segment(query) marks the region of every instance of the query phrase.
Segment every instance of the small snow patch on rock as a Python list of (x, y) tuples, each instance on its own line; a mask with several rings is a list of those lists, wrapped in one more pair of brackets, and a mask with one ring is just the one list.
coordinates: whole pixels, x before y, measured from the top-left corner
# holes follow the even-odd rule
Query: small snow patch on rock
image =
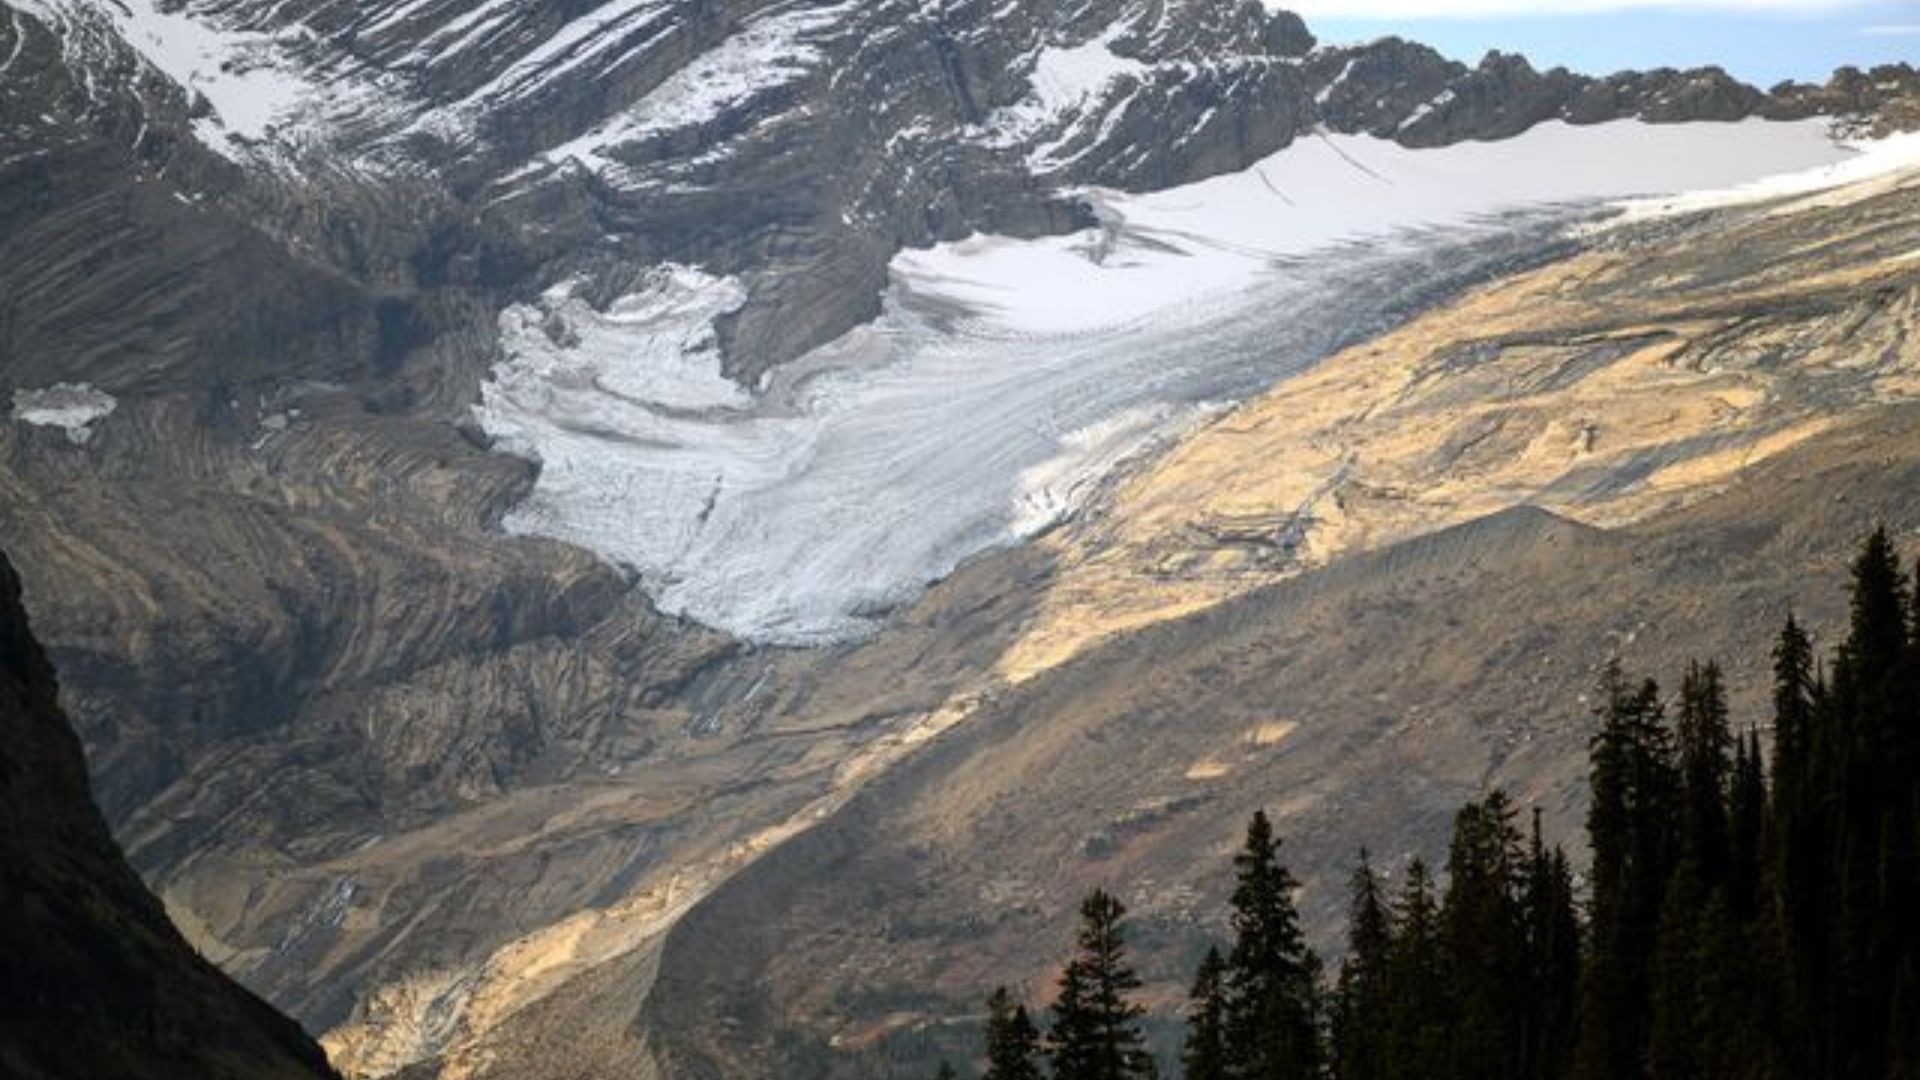
[(116, 399), (87, 383), (61, 383), (41, 389), (17, 389), (14, 393), (13, 417), (16, 422), (63, 429), (71, 443), (84, 446), (92, 436), (92, 425), (110, 415), (117, 406)]

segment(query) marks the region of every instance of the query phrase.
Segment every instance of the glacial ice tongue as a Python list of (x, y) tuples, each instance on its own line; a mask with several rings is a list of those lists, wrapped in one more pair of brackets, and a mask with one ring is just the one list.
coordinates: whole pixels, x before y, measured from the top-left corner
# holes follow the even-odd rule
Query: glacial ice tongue
[(1652, 125), (1630, 122), (1580, 129), (1550, 123), (1509, 141), (1418, 151), (1363, 137), (1311, 137), (1243, 172), (1148, 195), (1088, 191), (1103, 226), (1076, 235), (1027, 241), (984, 236), (899, 256), (881, 318), (783, 369), (751, 394), (722, 375), (713, 322), (745, 301), (741, 283), (677, 265), (659, 268), (628, 295), (597, 310), (571, 281), (500, 317), (503, 357), (476, 408), (479, 422), (506, 449), (542, 463), (532, 494), (505, 519), (508, 530), (569, 540), (635, 569), (660, 608), (756, 641), (805, 645), (855, 637), (971, 555), (1030, 536), (1078, 510), (1116, 466), (1223, 406), (1259, 392), (1341, 346), (1375, 333), (1449, 292), (1548, 251), (1603, 200), (1722, 186), (1846, 159), (1819, 123)]

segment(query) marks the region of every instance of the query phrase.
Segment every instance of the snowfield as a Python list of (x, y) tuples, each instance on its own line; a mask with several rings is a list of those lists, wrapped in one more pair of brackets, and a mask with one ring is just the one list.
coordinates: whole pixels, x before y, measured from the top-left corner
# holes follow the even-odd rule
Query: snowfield
[(1920, 165), (1920, 132), (1903, 132), (1877, 140), (1863, 140), (1846, 144), (1858, 152), (1841, 160), (1798, 171), (1776, 173), (1727, 188), (1694, 190), (1675, 195), (1631, 200), (1622, 205), (1621, 213), (1602, 224), (1612, 226), (1761, 203), (1791, 200), (1801, 209), (1800, 197), (1862, 199), (1880, 190), (1878, 185), (1866, 186), (1866, 181), (1891, 181)]
[(287, 165), (286, 149), (318, 141), (336, 123), (393, 110), (396, 106), (375, 84), (339, 73), (305, 71), (291, 56), (291, 48), (310, 32), (303, 29), (273, 35), (222, 28), (195, 10), (154, 0), (11, 0), (12, 6), (42, 22), (60, 39), (67, 64), (85, 80), (89, 95), (101, 91), (87, 54), (103, 51), (109, 38), (125, 44), (145, 63), (207, 107), (193, 122), (194, 135), (207, 147), (239, 164)]
[(847, 4), (823, 9), (807, 9), (771, 16), (750, 25), (676, 72), (633, 105), (584, 134), (543, 153), (509, 180), (546, 168), (571, 162), (581, 165), (608, 182), (618, 184), (628, 180), (628, 169), (606, 151), (657, 135), (707, 123), (729, 111), (743, 107), (757, 95), (808, 75), (822, 59), (819, 50), (804, 39), (807, 33), (828, 27), (845, 14)]
[(1077, 511), (1120, 463), (1351, 342), (1377, 332), (1446, 292), (1553, 249), (1612, 200), (1721, 188), (1853, 160), (1856, 152), (1829, 140), (1824, 122), (1658, 125), (1627, 122), (1584, 128), (1549, 123), (1513, 140), (1417, 151), (1362, 136), (1310, 137), (1242, 172), (1156, 193), (1084, 192), (1102, 225), (1075, 235), (1027, 241), (984, 236), (898, 256), (882, 318), (780, 371), (750, 395), (721, 376), (711, 320), (740, 304), (739, 283), (669, 267), (602, 313), (562, 289), (502, 316), (504, 356), (476, 414), (503, 447), (543, 463), (534, 492), (505, 521), (510, 530), (573, 541), (634, 569), (661, 608), (760, 642), (807, 644), (853, 638), (973, 554), (1031, 536)]

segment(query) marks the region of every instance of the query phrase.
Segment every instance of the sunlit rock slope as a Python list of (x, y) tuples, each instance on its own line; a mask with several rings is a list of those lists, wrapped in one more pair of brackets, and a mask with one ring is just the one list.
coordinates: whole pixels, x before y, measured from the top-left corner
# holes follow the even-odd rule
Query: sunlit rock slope
[[(992, 576), (935, 590), (1019, 587), (1039, 597), (1000, 660), (1008, 685), (969, 701), (967, 718), (809, 831), (758, 860), (681, 919), (666, 943), (643, 1020), (674, 1075), (881, 1076), (967, 1053), (981, 992), (1003, 982), (1043, 1000), (1070, 941), (1074, 898), (1099, 884), (1125, 897), (1154, 1015), (1171, 1024), (1197, 956), (1222, 935), (1230, 857), (1247, 814), (1265, 806), (1286, 836), (1310, 925), (1331, 948), (1353, 855), (1364, 843), (1390, 874), (1412, 856), (1440, 859), (1452, 809), (1490, 784), (1502, 784), (1564, 836), (1580, 827), (1591, 687), (1608, 656), (1668, 679), (1686, 657), (1720, 657), (1737, 687), (1764, 687), (1772, 631), (1791, 609), (1824, 634), (1844, 618), (1845, 558), (1875, 521), (1920, 536), (1917, 318), (1920, 179), (1910, 168), (1853, 187), (1620, 226), (1587, 250), (1471, 291), (1221, 417), (1135, 469), (1080, 518)], [(1735, 702), (1738, 724), (1762, 722), (1767, 705), (1755, 695)]]

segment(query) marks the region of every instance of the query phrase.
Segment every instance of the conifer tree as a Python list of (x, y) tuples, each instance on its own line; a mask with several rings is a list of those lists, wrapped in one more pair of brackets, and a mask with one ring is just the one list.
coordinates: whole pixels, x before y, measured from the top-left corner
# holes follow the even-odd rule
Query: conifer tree
[(1450, 989), (1452, 981), (1441, 949), (1439, 913), (1431, 875), (1423, 861), (1416, 858), (1408, 864), (1406, 881), (1394, 905), (1394, 920), (1388, 957), (1387, 1052), (1386, 1071), (1391, 1080), (1429, 1080), (1446, 1075), (1452, 1023)]
[(1818, 1003), (1824, 981), (1824, 911), (1828, 882), (1821, 805), (1824, 801), (1823, 739), (1816, 745), (1816, 722), (1832, 709), (1819, 681), (1812, 644), (1805, 630), (1789, 615), (1773, 652), (1773, 786), (1770, 794), (1772, 847), (1771, 858), (1771, 904), (1780, 935), (1780, 1002), (1788, 1030), (1789, 1064), (1798, 1074), (1811, 1076), (1823, 1040)]
[(1133, 1080), (1155, 1076), (1153, 1061), (1145, 1049), (1139, 1023), (1144, 1010), (1128, 996), (1141, 985), (1127, 960), (1123, 929), (1124, 905), (1103, 890), (1095, 890), (1082, 903), (1077, 954), (1063, 972), (1049, 1039), (1054, 1080)]
[(1731, 915), (1740, 924), (1745, 926), (1761, 916), (1762, 884), (1766, 877), (1766, 836), (1767, 794), (1762, 753), (1758, 731), (1750, 728), (1745, 738), (1737, 741), (1728, 805), (1728, 870), (1725, 891)]
[(1647, 1073), (1654, 1080), (1705, 1080), (1696, 1053), (1704, 1036), (1699, 1026), (1699, 982), (1701, 970), (1697, 918), (1706, 896), (1696, 864), (1689, 857), (1677, 868), (1670, 881), (1660, 915), (1651, 965)]
[(1577, 1011), (1581, 950), (1580, 929), (1572, 875), (1564, 850), (1545, 846), (1539, 808), (1534, 808), (1524, 898), (1529, 985), (1524, 1074), (1539, 1080), (1558, 1080), (1566, 1075), (1577, 1034)]
[(1682, 681), (1676, 731), (1684, 790), (1682, 856), (1693, 861), (1702, 884), (1708, 889), (1720, 888), (1728, 874), (1728, 845), (1727, 798), (1730, 779), (1732, 740), (1721, 672), (1717, 664), (1690, 662)]
[(1842, 649), (1844, 661), (1864, 690), (1890, 679), (1899, 668), (1910, 644), (1907, 615), (1911, 600), (1905, 577), (1885, 527), (1880, 527), (1871, 534), (1854, 564), (1848, 635)]
[(1837, 1076), (1883, 1075), (1890, 1041), (1884, 1004), (1893, 996), (1899, 954), (1913, 914), (1905, 907), (1916, 900), (1899, 870), (1913, 818), (1910, 806), (1901, 804), (1912, 779), (1893, 772), (1904, 728), (1911, 711), (1910, 635), (1907, 620), (1910, 592), (1885, 528), (1874, 531), (1855, 562), (1848, 634), (1835, 665), (1833, 763), (1823, 782), (1822, 804), (1830, 809), (1827, 848), (1838, 860), (1829, 878), (1834, 884), (1824, 977), (1829, 991), (1821, 997), (1831, 1005), (1825, 1025), (1826, 1068)]
[(1773, 706), (1774, 712), (1773, 745), (1775, 814), (1777, 819), (1800, 809), (1799, 797), (1809, 781), (1810, 755), (1809, 742), (1813, 717), (1813, 690), (1815, 679), (1815, 664), (1811, 641), (1793, 617), (1789, 616), (1773, 652)]
[(1039, 1064), (1039, 1036), (1023, 1004), (1015, 1002), (1006, 987), (999, 987), (988, 998), (988, 1017), (986, 1033), (987, 1067), (983, 1080), (1041, 1080), (1042, 1075)]
[(1386, 1048), (1389, 955), (1392, 944), (1391, 914), (1379, 880), (1372, 868), (1368, 853), (1363, 847), (1350, 886), (1348, 956), (1342, 963), (1333, 1010), (1333, 1060), (1339, 1080), (1385, 1080)]
[(1313, 1080), (1321, 1071), (1318, 961), (1307, 946), (1292, 897), (1298, 884), (1278, 859), (1279, 843), (1264, 812), (1258, 810), (1250, 822), (1243, 851), (1235, 857), (1237, 883), (1231, 899), (1234, 939), (1227, 970), (1228, 1004), (1226, 1027), (1230, 1075), (1237, 1080)]
[(1480, 801), (1468, 804), (1458, 813), (1449, 852), (1449, 884), (1441, 911), (1443, 947), (1454, 981), (1455, 1012), (1450, 1075), (1495, 1080), (1523, 1077), (1527, 1042), (1524, 1027), (1529, 1011), (1528, 961), (1525, 923), (1520, 901), (1523, 854), (1510, 799), (1497, 788)]
[(1700, 958), (1696, 983), (1696, 1023), (1701, 1041), (1694, 1055), (1703, 1076), (1731, 1080), (1785, 1080), (1788, 1074), (1784, 1068), (1778, 1006), (1778, 965), (1773, 961), (1778, 939), (1772, 920), (1761, 918), (1742, 923), (1725, 896), (1713, 896), (1695, 920), (1695, 937)]
[(1651, 955), (1677, 850), (1671, 832), (1680, 799), (1680, 784), (1656, 684), (1649, 680), (1631, 689), (1616, 661), (1608, 665), (1601, 684), (1600, 725), (1592, 746), (1588, 830), (1592, 853), (1589, 949), (1582, 981), (1581, 1035), (1575, 1071), (1586, 1080), (1618, 1080), (1640, 1076), (1650, 1027), (1649, 992)]
[(1228, 1080), (1227, 1046), (1225, 1039), (1226, 995), (1226, 962), (1217, 949), (1210, 947), (1201, 962), (1190, 995), (1186, 1037), (1182, 1057), (1185, 1080)]

